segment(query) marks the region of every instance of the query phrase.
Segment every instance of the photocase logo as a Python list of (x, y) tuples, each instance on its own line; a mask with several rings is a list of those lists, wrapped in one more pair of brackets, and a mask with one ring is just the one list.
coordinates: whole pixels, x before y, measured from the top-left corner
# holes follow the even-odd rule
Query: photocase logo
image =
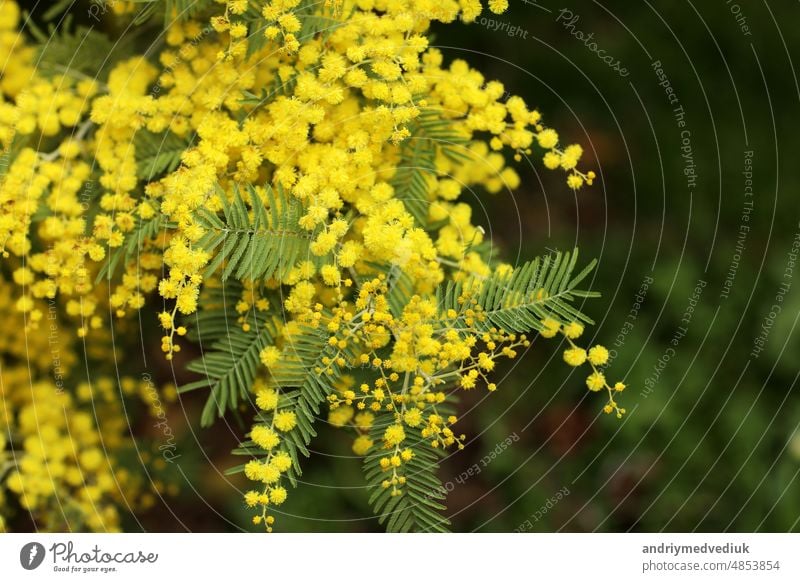
[(43, 545), (37, 542), (29, 542), (23, 546), (20, 552), (20, 562), (23, 568), (27, 570), (33, 570), (40, 566), (45, 557), (45, 549)]

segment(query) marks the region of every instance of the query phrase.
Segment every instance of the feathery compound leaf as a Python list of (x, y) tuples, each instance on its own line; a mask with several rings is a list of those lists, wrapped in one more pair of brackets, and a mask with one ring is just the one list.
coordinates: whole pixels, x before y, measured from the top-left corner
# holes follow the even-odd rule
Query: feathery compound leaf
[[(202, 13), (206, 11), (213, 5), (215, 0), (130, 0), (136, 4), (143, 4), (142, 8), (137, 12), (133, 19), (133, 24), (140, 25), (146, 23), (158, 16), (163, 17), (163, 24), (165, 28), (175, 21), (183, 21), (196, 18)], [(106, 4), (113, 4), (107, 0)]]
[(333, 3), (320, 2), (319, 0), (302, 0), (298, 6), (294, 11), (295, 15), (301, 23), (301, 28), (297, 36), (298, 40), (303, 41), (311, 40), (315, 36), (320, 35), (323, 41), (327, 40), (333, 32), (347, 20), (347, 17), (341, 18), (336, 18)]
[(222, 280), (232, 277), (241, 280), (261, 280), (272, 277), (283, 279), (297, 262), (308, 258), (311, 235), (299, 226), (298, 221), (303, 212), (302, 205), (298, 199), (289, 196), (279, 187), (276, 195), (268, 185), (267, 194), (269, 209), (253, 187), (248, 188), (252, 216), (237, 186), (231, 202), (221, 190), (219, 194), (223, 204), (222, 218), (204, 208), (199, 210), (197, 217), (200, 224), (207, 231), (197, 244), (213, 255), (205, 273), (205, 278), (209, 278), (222, 266)]
[(397, 170), (391, 181), (397, 197), (403, 201), (407, 209), (421, 227), (428, 224), (428, 209), (430, 202), (429, 189), (429, 180), (437, 175), (435, 163), (437, 150), (456, 161), (461, 162), (470, 159), (465, 150), (469, 140), (455, 129), (450, 121), (441, 117), (436, 110), (428, 108), (422, 110), (419, 116), (407, 125), (411, 135), (400, 145), (400, 159), (397, 164)]
[[(201, 426), (210, 426), (217, 417), (223, 417), (227, 410), (232, 410), (237, 407), (240, 399), (246, 399), (250, 392), (260, 364), (259, 355), (262, 349), (273, 342), (273, 328), (267, 315), (259, 312), (250, 312), (247, 317), (248, 331), (244, 329), (231, 305), (229, 309), (221, 308), (227, 315), (230, 326), (223, 335), (213, 342), (209, 351), (203, 353), (201, 357), (189, 363), (188, 370), (204, 375), (203, 379), (182, 386), (178, 391), (183, 393), (202, 388), (210, 388), (210, 394), (202, 413)], [(219, 336), (217, 327), (214, 336)]]
[(57, 16), (72, 7), (76, 0), (56, 0), (51, 5), (44, 13), (42, 16), (42, 20), (48, 22), (52, 20)]
[(214, 4), (215, 0), (165, 0), (165, 27), (175, 20), (182, 21), (193, 19)]
[(391, 481), (393, 469), (384, 470), (379, 459), (391, 454), (391, 450), (382, 449), (380, 444), (386, 427), (395, 422), (393, 414), (383, 414), (376, 419), (370, 431), (375, 444), (364, 460), (363, 469), (371, 495), (369, 501), (374, 513), (389, 532), (447, 532), (450, 522), (439, 513), (447, 508), (440, 501), (444, 501), (446, 491), (438, 477), (439, 460), (444, 454), (441, 449), (432, 447), (420, 434), (418, 430), (405, 427), (406, 438), (402, 443), (402, 448), (410, 448), (414, 456), (396, 469), (399, 475), (405, 477), (405, 482), (398, 490), (400, 495), (392, 495), (393, 486), (385, 487), (385, 482)]
[(548, 317), (563, 323), (576, 322), (592, 324), (592, 320), (573, 305), (576, 298), (590, 298), (600, 296), (596, 293), (575, 289), (594, 267), (597, 262), (591, 261), (578, 275), (572, 276), (577, 263), (578, 253), (577, 248), (572, 252), (560, 252), (535, 259), (516, 268), (510, 277), (494, 275), (482, 280), (472, 279), (468, 290), (462, 283), (450, 283), (436, 292), (442, 312), (452, 309), (460, 313), (471, 305), (463, 300), (465, 294), (476, 299), (484, 317), (475, 322), (476, 329), (483, 330), (493, 327), (501, 328), (508, 332), (524, 332), (542, 329), (541, 320)]
[(418, 116), (413, 122), (415, 129), (412, 133), (431, 141), (442, 153), (453, 161), (462, 162), (467, 162), (472, 159), (466, 149), (470, 141), (455, 128), (451, 120), (442, 117), (441, 111), (431, 108), (423, 108)]
[(238, 281), (229, 281), (223, 284), (216, 280), (212, 280), (202, 290), (199, 303), (202, 307), (197, 313), (191, 316), (191, 324), (187, 336), (191, 340), (196, 343), (202, 342), (210, 345), (216, 341), (226, 337), (232, 329), (241, 325), (238, 321), (240, 314), (235, 310), (235, 306), (242, 296), (243, 287)]
[(397, 198), (402, 200), (408, 211), (420, 225), (425, 226), (428, 220), (429, 192), (429, 177), (435, 175), (435, 146), (423, 138), (419, 138), (412, 134), (404, 143), (401, 150), (401, 158), (397, 166), (397, 170), (390, 183), (394, 188)]
[(109, 249), (107, 258), (97, 275), (95, 284), (105, 278), (111, 281), (119, 265), (123, 266), (136, 257), (138, 252), (143, 246), (146, 241), (155, 238), (161, 229), (174, 227), (174, 225), (166, 221), (160, 213), (147, 220), (138, 219), (134, 228), (127, 236), (123, 245), (119, 247)]
[[(288, 453), (292, 460), (292, 467), (287, 474), (292, 485), (296, 487), (296, 480), (302, 473), (299, 463), (300, 457), (310, 457), (308, 446), (316, 433), (313, 426), (323, 404), (343, 372), (337, 362), (337, 356), (353, 357), (348, 353), (341, 353), (327, 343), (328, 334), (321, 330), (302, 324), (298, 333), (292, 337), (291, 343), (285, 347), (279, 363), (271, 370), (272, 376), (270, 382), (280, 393), (278, 409), (266, 412), (262, 411), (256, 417), (256, 423), (271, 425), (274, 414), (282, 410), (290, 410), (296, 414), (297, 426), (284, 435), (278, 448)], [(250, 440), (241, 444), (233, 453), (253, 457), (262, 457), (269, 454)], [(227, 474), (242, 472), (244, 464), (228, 469)]]
[(183, 138), (169, 131), (157, 134), (145, 130), (141, 130), (136, 133), (135, 140), (135, 154), (137, 162), (137, 175), (147, 181), (151, 181), (167, 173), (174, 171), (180, 163), (182, 154), (192, 144), (193, 136)]
[(46, 31), (40, 30), (29, 18), (27, 25), (32, 35), (39, 44), (38, 49), (37, 72), (44, 75), (71, 74), (81, 77), (88, 76), (99, 79), (105, 78), (105, 71), (131, 52), (127, 42), (112, 42), (103, 32), (81, 25), (72, 27), (72, 19), (69, 14), (57, 28), (54, 24), (49, 24)]

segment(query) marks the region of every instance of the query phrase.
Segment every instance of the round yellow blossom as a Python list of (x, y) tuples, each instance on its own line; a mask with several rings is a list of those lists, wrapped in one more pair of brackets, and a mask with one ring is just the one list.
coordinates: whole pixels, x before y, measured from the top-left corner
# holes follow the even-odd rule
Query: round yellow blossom
[(598, 391), (602, 390), (605, 386), (605, 377), (602, 373), (598, 372), (594, 372), (587, 377), (586, 383), (587, 387), (592, 391)]
[(571, 366), (575, 366), (576, 367), (582, 365), (586, 361), (587, 357), (587, 352), (582, 348), (570, 348), (564, 351), (563, 356), (564, 361)]
[(496, 14), (500, 14), (506, 11), (508, 7), (508, 0), (489, 0), (488, 4), (491, 11)]
[(561, 326), (557, 321), (551, 318), (547, 318), (541, 321), (543, 329), (539, 332), (541, 336), (547, 338), (551, 338), (555, 336), (560, 330)]
[(261, 425), (256, 425), (251, 432), (251, 438), (257, 445), (263, 449), (268, 450), (272, 449), (278, 445), (280, 441), (280, 439), (274, 431), (268, 427)]
[(256, 491), (250, 491), (246, 492), (244, 497), (246, 505), (249, 507), (253, 507), (258, 504), (260, 493)]
[(231, 26), (228, 32), (233, 39), (246, 37), (248, 34), (248, 30), (246, 25), (242, 23), (236, 23)]
[(604, 365), (608, 362), (609, 356), (609, 352), (604, 346), (600, 345), (596, 345), (591, 348), (588, 353), (588, 358), (591, 364), (598, 366)]
[(353, 452), (357, 455), (362, 456), (366, 455), (370, 449), (374, 444), (372, 439), (365, 435), (359, 435), (354, 441), (352, 447)]
[(329, 423), (333, 426), (342, 427), (348, 424), (354, 415), (354, 409), (350, 406), (340, 406), (330, 411), (328, 418)]
[(573, 322), (563, 326), (563, 331), (565, 336), (571, 339), (575, 339), (579, 338), (582, 334), (584, 330), (584, 327), (581, 323)]
[(266, 484), (270, 484), (278, 482), (280, 479), (280, 472), (274, 464), (270, 463), (268, 464), (260, 463), (257, 472), (258, 480)]
[(261, 350), (259, 356), (261, 361), (265, 366), (269, 368), (275, 365), (279, 361), (281, 353), (277, 347), (273, 346), (268, 346)]
[(543, 157), (543, 162), (544, 166), (548, 169), (553, 170), (557, 169), (561, 164), (561, 159), (560, 155), (552, 151), (548, 151)]
[(567, 147), (561, 157), (561, 164), (562, 168), (569, 170), (576, 167), (583, 152), (582, 147), (576, 144)]
[(398, 424), (388, 426), (384, 433), (384, 439), (388, 445), (395, 446), (399, 444), (405, 440), (406, 436), (405, 432), (402, 425)]
[(284, 451), (280, 451), (274, 455), (271, 462), (281, 473), (288, 471), (292, 465), (292, 460), (288, 453)]
[(248, 5), (248, 0), (228, 0), (227, 4), (229, 9), (232, 14), (242, 14), (247, 11)]
[(356, 415), (354, 419), (354, 423), (356, 427), (363, 430), (367, 429), (371, 427), (373, 423), (375, 418), (374, 414), (367, 412), (361, 412)]
[(329, 286), (338, 286), (341, 282), (341, 275), (339, 270), (336, 266), (332, 265), (325, 265), (320, 268), (320, 273), (325, 284)]
[(545, 129), (538, 134), (537, 135), (537, 141), (541, 147), (547, 149), (551, 149), (555, 147), (558, 143), (559, 137), (556, 131), (552, 129)]
[(570, 174), (567, 179), (567, 183), (570, 188), (577, 190), (581, 188), (584, 182), (583, 178), (576, 174)]
[(272, 410), (277, 407), (279, 398), (278, 393), (272, 389), (260, 389), (256, 395), (256, 405), (262, 410), (267, 411)]
[(418, 408), (414, 408), (404, 412), (403, 419), (406, 424), (411, 427), (415, 427), (419, 426), (422, 421), (422, 413)]
[(288, 432), (296, 426), (296, 414), (293, 412), (284, 410), (275, 414), (274, 421), (274, 425), (279, 431)]
[(287, 492), (285, 488), (278, 486), (280, 487), (275, 487), (270, 490), (269, 495), (270, 500), (273, 504), (278, 505), (282, 504), (286, 500), (287, 496)]

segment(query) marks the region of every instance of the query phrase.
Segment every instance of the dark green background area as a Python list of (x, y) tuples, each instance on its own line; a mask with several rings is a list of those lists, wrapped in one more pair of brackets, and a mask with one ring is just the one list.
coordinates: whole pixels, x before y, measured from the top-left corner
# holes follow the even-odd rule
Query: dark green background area
[[(466, 194), (476, 217), (509, 262), (520, 262), (551, 249), (580, 248), (584, 260), (599, 259), (590, 287), (604, 294), (584, 306), (597, 323), (582, 340), (606, 344), (616, 355), (607, 375), (629, 385), (620, 400), (630, 413), (622, 421), (602, 414), (603, 397), (586, 391), (584, 370), (572, 371), (562, 361), (558, 341), (537, 339), (526, 354), (498, 372), (498, 392), (475, 391), (463, 397), (461, 431), (468, 435), (468, 447), (445, 460), (441, 476), (451, 490), (448, 513), (456, 531), (800, 531), (800, 390), (797, 385), (799, 344), (800, 264), (790, 267), (792, 244), (800, 232), (798, 137), (800, 41), (798, 2), (641, 1), (538, 3), (511, 0), (510, 11), (499, 17), (486, 12), (478, 24), (437, 25), (435, 40), (448, 59), (463, 58), (540, 110), (546, 123), (587, 151), (581, 167), (597, 171), (597, 183), (574, 194), (565, 186), (563, 173), (543, 170), (539, 152), (517, 164), (523, 184), (516, 192)], [(140, 519), (144, 528), (158, 530), (235, 530), (249, 522), (238, 492), (245, 480), (222, 478), (238, 428), (201, 431), (189, 412), (194, 429), (181, 443), (180, 496)], [(280, 531), (381, 531), (370, 512), (360, 466), (342, 433), (322, 425), (316, 455), (306, 465), (303, 485), (291, 493), (279, 516)], [(652, 62), (660, 63), (684, 110), (697, 177), (695, 188), (687, 187), (680, 129)], [(587, 33), (630, 74), (621, 77), (571, 32)], [(752, 151), (753, 208), (744, 221), (745, 151)], [(556, 20), (562, 8), (580, 16), (572, 31)], [(694, 308), (685, 337), (670, 345), (690, 305)], [(738, 5), (751, 34), (746, 36), (733, 12)], [(754, 342), (765, 332), (763, 351), (753, 356)], [(691, 298), (699, 281), (706, 283), (694, 306)], [(643, 295), (642, 284), (653, 279)]]

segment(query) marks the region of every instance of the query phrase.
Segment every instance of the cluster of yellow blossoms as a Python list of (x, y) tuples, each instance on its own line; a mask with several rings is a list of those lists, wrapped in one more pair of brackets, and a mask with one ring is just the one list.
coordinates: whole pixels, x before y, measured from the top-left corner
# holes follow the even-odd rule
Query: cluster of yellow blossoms
[(609, 385), (603, 372), (599, 368), (608, 364), (610, 355), (608, 349), (601, 345), (596, 345), (587, 350), (577, 346), (572, 340), (579, 338), (584, 333), (584, 325), (574, 322), (564, 325), (553, 319), (548, 318), (543, 321), (543, 328), (539, 334), (547, 338), (555, 337), (560, 332), (571, 346), (563, 352), (563, 360), (571, 366), (578, 367), (588, 362), (593, 372), (586, 378), (586, 384), (589, 390), (596, 392), (606, 389), (609, 399), (603, 410), (608, 414), (615, 412), (618, 418), (622, 418), (626, 411), (624, 408), (620, 408), (614, 398), (614, 394), (624, 391), (626, 387), (623, 382), (616, 382), (613, 387)]
[[(510, 266), (494, 264), (483, 248), (484, 229), (472, 224), (471, 207), (459, 198), (477, 186), (491, 193), (518, 187), (520, 179), (505, 157), (539, 156), (546, 168), (564, 170), (569, 188), (591, 184), (596, 175), (578, 170), (581, 146), (561, 146), (557, 132), (543, 125), (540, 114), (459, 59), (446, 64), (441, 51), (428, 45), (431, 22), (474, 21), (484, 8), (479, 0), (220, 0), (202, 2), (185, 14), (168, 14), (164, 45), (118, 57), (108, 72), (89, 77), (66, 62), (52, 75), (36, 70), (37, 51), (19, 30), (19, 7), (11, 0), (0, 3), (0, 56), (7, 65), (0, 76), (0, 141), (4, 154), (0, 177), (0, 241), (9, 307), (24, 320), (20, 335), (2, 350), (4, 395), (18, 406), (7, 420), (13, 452), (21, 442), (31, 459), (51, 456), (64, 467), (45, 485), (33, 459), (6, 481), (31, 510), (63, 483), (76, 489), (87, 482), (82, 472), (93, 472), (92, 485), (73, 496), (87, 516), (87, 505), (113, 497), (120, 477), (94, 447), (99, 429), (80, 414), (64, 419), (37, 442), (24, 440), (33, 425), (25, 407), (49, 389), (46, 361), (26, 399), (16, 399), (5, 378), (24, 338), (49, 335), (51, 313), (71, 323), (92, 357), (106, 357), (112, 329), (128, 326), (129, 315), (153, 304), (167, 360), (187, 345), (193, 314), (204, 311), (204, 288), (232, 289), (239, 330), (255, 339), (270, 329), (268, 345), (259, 345), (260, 369), (248, 388), (258, 413), (249, 437), (254, 458), (241, 467), (248, 479), (261, 485), (244, 495), (247, 506), (260, 508), (253, 519), (271, 529), (274, 519), (267, 508), (282, 504), (299, 471), (296, 454), (311, 433), (308, 423), (317, 406), (278, 380), (287, 368), (307, 361), (298, 346), (308, 329), (324, 338), (324, 348), (307, 373), (322, 379), (331, 424), (354, 429), (356, 455), (380, 450), (379, 466), (387, 473), (381, 486), (400, 496), (416, 438), (438, 449), (464, 442), (453, 430), (452, 390), (497, 387), (488, 377), (499, 358), (514, 358), (531, 340), (500, 325), (479, 301), (481, 281), (515, 272)], [(609, 390), (608, 410), (623, 414), (612, 396), (625, 386), (609, 387), (600, 369), (609, 357), (600, 345), (586, 353), (572, 343), (583, 327), (550, 314), (527, 327), (547, 338), (561, 332), (571, 345), (564, 357), (570, 365), (591, 364), (590, 390)], [(55, 411), (78, 406), (81, 393), (74, 374), (63, 373), (64, 394), (48, 403)], [(454, 304), (443, 310), (434, 293), (450, 282), (462, 285)], [(105, 17), (125, 22), (135, 16), (138, 4), (121, 2)], [(117, 527), (111, 511), (93, 515), (90, 528)], [(62, 431), (86, 434), (81, 450), (70, 450)], [(63, 359), (75, 358), (72, 336), (63, 335)], [(490, 11), (505, 12), (507, 0), (488, 0)], [(268, 273), (263, 278), (247, 278), (252, 271)]]
[[(20, 313), (12, 298), (13, 284), (0, 279), (0, 317), (7, 328), (0, 341), (0, 399), (3, 403), (0, 425), (0, 532), (13, 523), (53, 531), (121, 531), (128, 513), (152, 508), (161, 494), (176, 494), (175, 484), (166, 485), (169, 478), (166, 461), (142, 439), (137, 447), (130, 437), (132, 427), (126, 413), (136, 409), (136, 404), (154, 420), (163, 414), (162, 400), (174, 399), (175, 391), (159, 394), (152, 382), (124, 377), (118, 383), (107, 376), (92, 377), (89, 381), (75, 381), (78, 358), (74, 344), (75, 330), (64, 324), (64, 316), (70, 312), (70, 302), (57, 309), (55, 302), (49, 304), (38, 332), (24, 325), (31, 312)], [(87, 350), (84, 355), (93, 362), (109, 357), (107, 350)], [(138, 467), (137, 458), (147, 463), (149, 478)]]

